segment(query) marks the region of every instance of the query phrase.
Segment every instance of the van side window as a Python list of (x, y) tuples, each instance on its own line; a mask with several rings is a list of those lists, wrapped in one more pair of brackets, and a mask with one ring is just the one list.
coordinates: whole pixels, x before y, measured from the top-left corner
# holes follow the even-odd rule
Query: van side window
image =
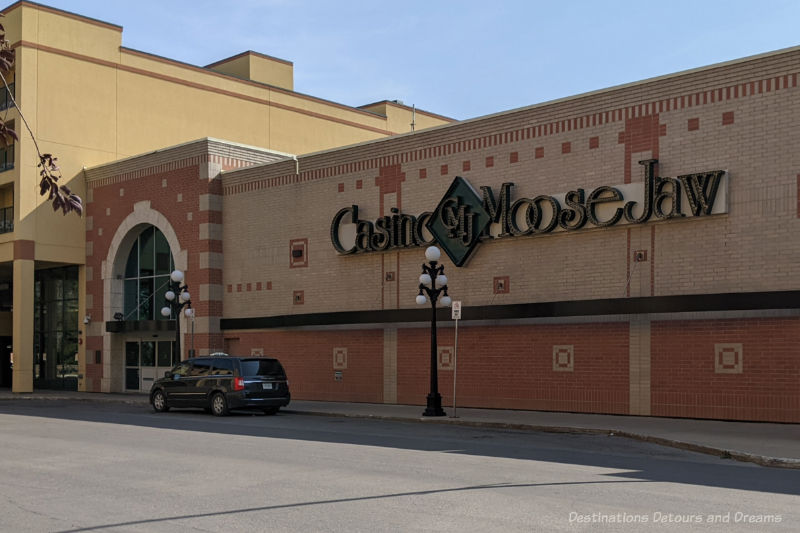
[(228, 376), (232, 376), (234, 372), (233, 360), (229, 359), (221, 358), (215, 358), (213, 361), (213, 368), (212, 373), (213, 375)]
[(194, 360), (190, 376), (193, 377), (200, 377), (207, 376), (211, 373), (212, 365), (211, 360)]
[(172, 371), (173, 375), (185, 376), (189, 375), (191, 364), (188, 362), (183, 362), (174, 367)]

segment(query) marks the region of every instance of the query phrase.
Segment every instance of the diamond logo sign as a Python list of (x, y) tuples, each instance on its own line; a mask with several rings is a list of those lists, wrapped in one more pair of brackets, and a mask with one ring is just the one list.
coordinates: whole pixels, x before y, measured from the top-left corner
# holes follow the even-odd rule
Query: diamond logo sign
[(465, 263), (480, 240), (480, 236), (491, 221), (490, 215), (483, 206), (482, 198), (464, 178), (456, 177), (425, 226), (455, 265), (459, 267)]

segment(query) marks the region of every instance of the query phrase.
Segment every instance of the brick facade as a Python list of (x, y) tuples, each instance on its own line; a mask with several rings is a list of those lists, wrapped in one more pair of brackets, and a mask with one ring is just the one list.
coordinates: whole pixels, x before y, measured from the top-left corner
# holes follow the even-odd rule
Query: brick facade
[[(657, 159), (657, 177), (674, 177), (720, 169), (727, 172), (717, 214), (665, 219), (524, 236), (503, 237), (496, 223), (463, 268), (444, 260), (451, 296), (464, 304), (458, 344), (458, 399), (463, 406), (800, 422), (800, 324), (795, 303), (800, 285), (795, 271), (800, 255), (798, 207), (800, 120), (800, 49), (792, 49), (397, 137), (226, 172), (213, 183), (222, 200), (219, 212), (198, 220), (222, 225), (220, 241), (196, 241), (198, 219), (190, 222), (176, 205), (173, 187), (157, 202), (161, 178), (183, 187), (180, 174), (153, 175), (143, 188), (124, 183), (94, 188), (94, 203), (121, 211), (86, 233), (95, 255), (105, 258), (108, 245), (95, 231), (104, 225), (109, 236), (140, 193), (156, 211), (177, 215), (173, 222), (193, 273), (219, 285), (219, 300), (203, 308), (207, 317), (219, 319), (219, 335), (211, 334), (204, 347), (233, 347), (246, 353), (259, 348), (284, 360), (296, 398), (423, 404), (428, 390), (429, 346), (428, 315), (414, 305), (424, 248), (410, 247), (370, 253), (338, 254), (331, 243), (331, 223), (338, 210), (357, 204), (359, 219), (370, 221), (400, 213), (417, 216), (434, 209), (457, 175), (498, 195), (504, 183), (513, 182), (512, 200), (584, 189), (587, 195), (599, 186), (643, 187), (646, 160)], [(454, 346), (452, 322), (441, 312), (439, 347)], [(438, 383), (446, 406), (452, 399), (452, 371), (443, 369)], [(99, 279), (90, 286), (95, 308), (105, 305)], [(191, 206), (202, 193), (194, 182), (180, 205)], [(196, 261), (203, 253), (220, 255), (208, 272)], [(352, 239), (352, 226), (341, 237)]]

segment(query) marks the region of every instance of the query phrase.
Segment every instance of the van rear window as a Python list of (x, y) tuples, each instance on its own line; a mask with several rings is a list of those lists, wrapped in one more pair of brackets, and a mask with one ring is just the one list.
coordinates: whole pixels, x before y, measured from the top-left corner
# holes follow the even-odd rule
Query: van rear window
[(241, 359), (241, 370), (243, 376), (260, 376), (281, 377), (285, 377), (285, 372), (279, 361), (274, 359), (260, 359)]

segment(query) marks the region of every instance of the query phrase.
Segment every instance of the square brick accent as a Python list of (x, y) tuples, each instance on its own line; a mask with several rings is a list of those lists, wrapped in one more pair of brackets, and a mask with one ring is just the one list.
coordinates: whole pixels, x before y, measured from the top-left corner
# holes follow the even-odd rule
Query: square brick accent
[(302, 291), (293, 291), (293, 304), (296, 305), (303, 305), (304, 303), (304, 291), (300, 290)]
[(242, 292), (242, 284), (237, 284), (236, 287), (236, 291), (238, 292)]
[(734, 123), (734, 114), (733, 110), (728, 112), (724, 112), (722, 115), (722, 125), (729, 125)]
[(441, 347), (438, 347), (438, 370), (453, 370), (455, 365), (455, 356), (454, 347), (450, 346), (445, 346)]
[(494, 157), (492, 156), (487, 156), (486, 159), (485, 165), (488, 169), (489, 168), (494, 166)]
[(333, 370), (343, 370), (347, 369), (347, 357), (348, 351), (346, 347), (335, 347), (333, 350)]
[(246, 290), (247, 292), (251, 292), (252, 291), (252, 287), (251, 283), (247, 283), (246, 286)]
[(688, 131), (694, 131), (699, 130), (700, 124), (699, 118), (692, 118), (688, 120)]
[(544, 147), (536, 147), (535, 150), (535, 157), (536, 159), (543, 158), (544, 156)]
[(419, 179), (426, 179), (427, 177), (427, 169), (424, 168), (419, 170)]
[(272, 282), (270, 281), (268, 281), (266, 287), (267, 290), (271, 290), (272, 288)]
[(308, 266), (308, 241), (307, 237), (302, 239), (294, 239), (290, 241), (290, 268), (302, 268)]
[(256, 291), (261, 291), (262, 289), (262, 282), (257, 282), (256, 285)]
[(510, 153), (510, 157), (509, 159), (512, 164), (519, 162), (519, 156), (518, 152), (515, 151)]
[(742, 373), (743, 369), (743, 345), (740, 343), (731, 343), (727, 344), (715, 344), (715, 373)]
[(471, 162), (469, 161), (463, 161), (462, 166), (462, 171), (466, 172), (471, 170)]
[(363, 188), (363, 180), (359, 179), (356, 182), (356, 189), (359, 190)]
[(341, 193), (345, 191), (344, 183), (339, 183), (338, 186), (338, 192)]
[(493, 294), (506, 294), (510, 292), (510, 280), (509, 276), (503, 276), (501, 277), (494, 277), (493, 282)]
[(589, 140), (589, 149), (594, 149), (599, 148), (599, 138), (600, 137), (596, 136), (595, 137), (591, 137)]
[(228, 293), (232, 293), (233, 289), (232, 284), (228, 284), (227, 287), (227, 291)]
[(448, 165), (444, 164), (446, 165), (441, 165), (440, 170), (440, 174), (443, 176), (448, 174)]
[(569, 142), (563, 142), (561, 146), (562, 155), (563, 154), (569, 154), (571, 151), (571, 143)]
[(574, 372), (574, 345), (553, 345), (553, 371), (562, 372)]

